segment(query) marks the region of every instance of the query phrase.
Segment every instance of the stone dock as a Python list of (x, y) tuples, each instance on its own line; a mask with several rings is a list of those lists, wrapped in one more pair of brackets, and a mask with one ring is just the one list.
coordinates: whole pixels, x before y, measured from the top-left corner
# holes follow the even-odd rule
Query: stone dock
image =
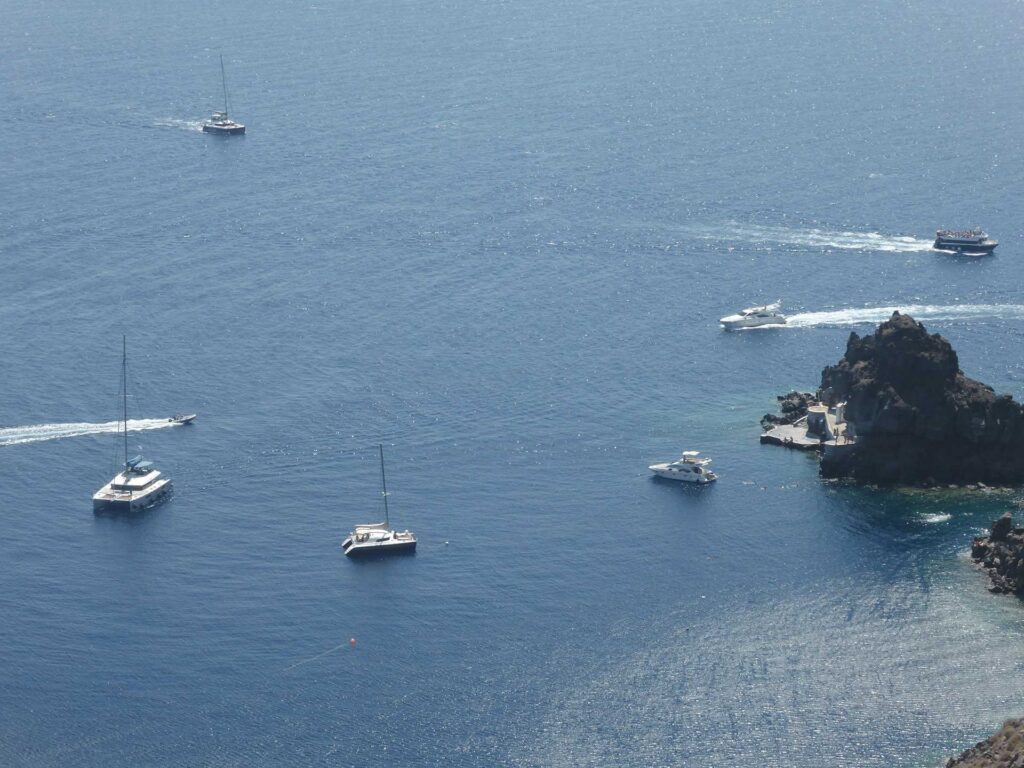
[(792, 424), (780, 424), (764, 432), (760, 437), (760, 443), (779, 445), (799, 450), (822, 450), (840, 448), (854, 445), (854, 437), (846, 434), (848, 425), (842, 418), (842, 412), (822, 405), (810, 407), (808, 414)]

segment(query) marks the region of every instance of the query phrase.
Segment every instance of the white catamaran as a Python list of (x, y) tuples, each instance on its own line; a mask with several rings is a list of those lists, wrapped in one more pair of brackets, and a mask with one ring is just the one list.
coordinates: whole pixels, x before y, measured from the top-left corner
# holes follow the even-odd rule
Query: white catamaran
[(384, 522), (368, 524), (356, 525), (354, 529), (342, 543), (342, 549), (347, 556), (352, 557), (399, 552), (414, 552), (418, 541), (410, 530), (398, 531), (390, 529), (386, 482), (384, 467), (383, 447), (379, 444), (382, 485), (382, 493), (384, 501)]
[(221, 55), (220, 59), (222, 74), (222, 83), (224, 98), (224, 110), (213, 113), (208, 121), (204, 123), (202, 128), (203, 132), (222, 135), (245, 134), (245, 125), (237, 122), (229, 118), (228, 113), (228, 96), (226, 86), (226, 77), (224, 68), (223, 55)]
[(159, 503), (169, 497), (172, 489), (172, 481), (153, 466), (152, 462), (144, 461), (141, 455), (128, 459), (127, 374), (126, 337), (123, 337), (122, 372), (124, 463), (124, 469), (93, 495), (93, 507), (95, 512), (134, 512)]

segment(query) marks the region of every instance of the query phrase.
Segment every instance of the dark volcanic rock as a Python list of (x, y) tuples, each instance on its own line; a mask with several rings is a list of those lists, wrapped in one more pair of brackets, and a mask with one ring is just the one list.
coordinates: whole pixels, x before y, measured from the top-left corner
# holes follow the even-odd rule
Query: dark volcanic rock
[(997, 520), (992, 525), (990, 537), (991, 541), (996, 542), (1002, 542), (1006, 541), (1009, 535), (1013, 531), (1012, 516), (1011, 512), (1006, 512)]
[(814, 404), (818, 399), (814, 393), (800, 392), (794, 390), (785, 395), (778, 395), (780, 415), (772, 414), (765, 414), (761, 420), (762, 429), (768, 430), (780, 424), (792, 424), (807, 414), (808, 405)]
[(990, 591), (998, 593), (1009, 593), (1024, 594), (1024, 528), (1017, 528), (1013, 526), (1012, 516), (1008, 511), (993, 523), (990, 535), (973, 539), (971, 557), (988, 572), (991, 582)]
[(1007, 720), (1000, 731), (985, 741), (980, 742), (960, 755), (947, 761), (945, 768), (1024, 768), (1024, 719)]
[(859, 481), (876, 483), (1015, 484), (1024, 480), (1024, 409), (1008, 395), (997, 396), (991, 388), (962, 374), (956, 353), (942, 336), (928, 334), (922, 325), (908, 316), (896, 313), (870, 336), (861, 337), (851, 332), (845, 356), (834, 366), (826, 367), (822, 374), (822, 396), (830, 404), (846, 401), (845, 416), (855, 429), (856, 445), (845, 450), (826, 453), (821, 463), (822, 474), (828, 477), (851, 477)]

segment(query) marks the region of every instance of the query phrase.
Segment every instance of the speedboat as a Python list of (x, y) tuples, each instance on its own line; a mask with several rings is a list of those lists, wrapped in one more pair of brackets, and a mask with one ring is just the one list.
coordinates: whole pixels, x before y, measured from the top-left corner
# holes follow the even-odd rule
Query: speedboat
[(346, 556), (353, 557), (403, 552), (410, 553), (415, 552), (417, 541), (415, 534), (408, 530), (402, 531), (391, 530), (389, 522), (388, 495), (384, 470), (383, 445), (379, 445), (382, 483), (382, 493), (384, 501), (384, 522), (378, 523), (356, 525), (354, 529), (342, 543), (342, 549)]
[(771, 304), (743, 309), (738, 313), (721, 318), (720, 323), (728, 330), (773, 325), (786, 325), (786, 317), (779, 312), (780, 302)]
[(717, 475), (707, 467), (711, 462), (711, 458), (699, 458), (700, 451), (684, 451), (679, 459), (671, 462), (650, 465), (649, 469), (656, 475), (663, 478), (679, 481), (704, 484), (717, 480)]
[(153, 466), (152, 462), (143, 460), (141, 455), (128, 460), (123, 471), (119, 473), (107, 484), (93, 495), (93, 507), (95, 512), (134, 512), (158, 504), (169, 496), (172, 490), (172, 481)]
[(197, 414), (176, 414), (168, 419), (168, 421), (181, 425), (190, 424), (197, 418)]
[(936, 238), (933, 246), (935, 250), (949, 251), (969, 255), (981, 256), (991, 254), (999, 243), (992, 239), (980, 227), (970, 230), (951, 230), (941, 229), (936, 231)]

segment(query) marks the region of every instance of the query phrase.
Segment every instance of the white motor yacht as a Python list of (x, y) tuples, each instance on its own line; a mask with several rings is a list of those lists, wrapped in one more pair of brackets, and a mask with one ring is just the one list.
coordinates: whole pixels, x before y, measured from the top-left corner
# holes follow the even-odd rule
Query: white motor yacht
[(383, 449), (379, 445), (382, 482), (382, 493), (384, 501), (384, 522), (378, 523), (356, 525), (354, 529), (342, 543), (342, 548), (346, 556), (353, 557), (402, 552), (410, 553), (415, 551), (417, 542), (415, 535), (410, 530), (400, 531), (390, 529), (386, 482), (384, 468)]
[(780, 302), (771, 304), (743, 309), (738, 313), (721, 318), (720, 323), (728, 330), (773, 325), (786, 325), (786, 316), (779, 312)]
[(650, 465), (649, 469), (657, 476), (668, 479), (686, 482), (705, 484), (715, 481), (718, 476), (707, 467), (711, 462), (711, 458), (699, 458), (699, 451), (684, 451), (679, 459), (671, 462)]

